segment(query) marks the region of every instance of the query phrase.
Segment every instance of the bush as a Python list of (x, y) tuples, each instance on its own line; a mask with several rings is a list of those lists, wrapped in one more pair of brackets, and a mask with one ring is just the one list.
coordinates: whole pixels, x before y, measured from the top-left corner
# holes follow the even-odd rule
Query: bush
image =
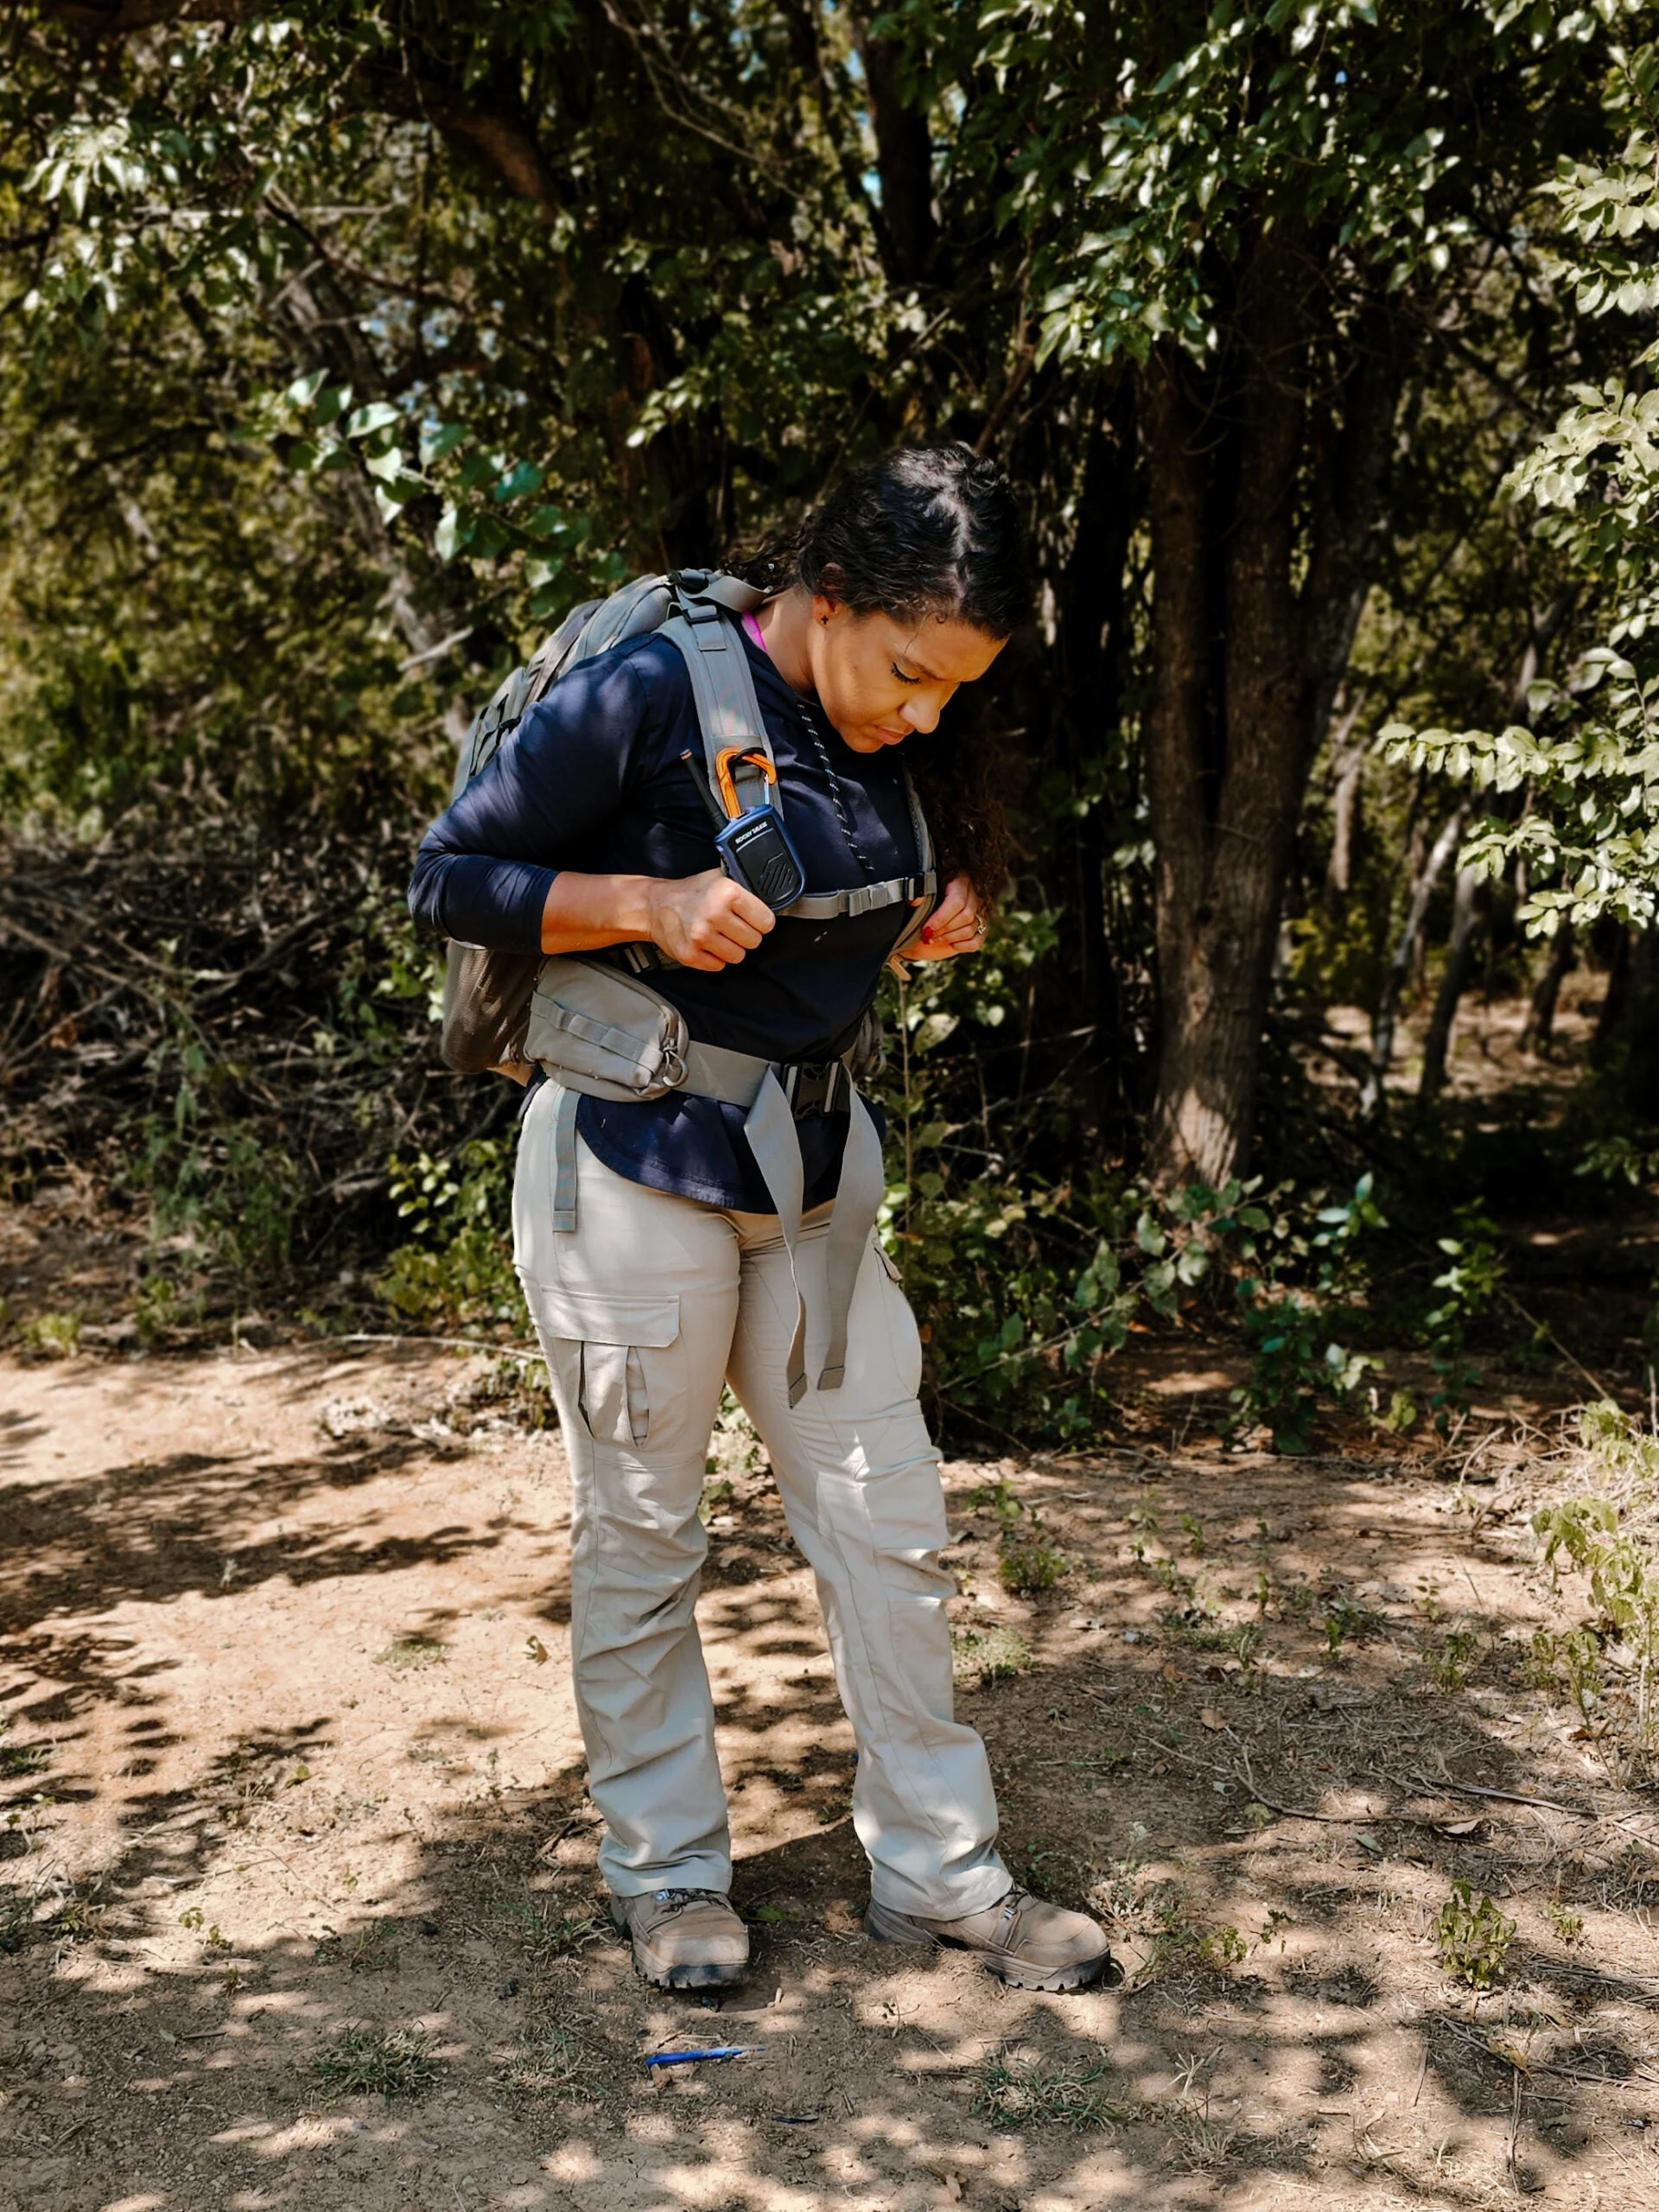
[(468, 1140), (453, 1155), (436, 1157), (423, 1153), (410, 1163), (394, 1157), (391, 1164), (391, 1191), (398, 1217), (409, 1224), (413, 1238), (396, 1248), (375, 1286), (378, 1294), (402, 1319), (423, 1330), (523, 1327), (524, 1305), (512, 1260), (511, 1198), (513, 1151), (510, 1139)]

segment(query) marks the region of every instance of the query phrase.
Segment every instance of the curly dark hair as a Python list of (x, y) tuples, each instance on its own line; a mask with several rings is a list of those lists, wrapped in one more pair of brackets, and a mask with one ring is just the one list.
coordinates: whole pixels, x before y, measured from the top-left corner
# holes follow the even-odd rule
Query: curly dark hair
[[(1002, 468), (959, 442), (898, 448), (844, 476), (815, 509), (728, 558), (728, 569), (772, 594), (797, 586), (840, 600), (859, 613), (881, 612), (900, 621), (938, 618), (964, 621), (1000, 640), (1008, 639), (1029, 616), (1033, 586), (1026, 535), (1011, 483)], [(946, 872), (965, 874), (988, 902), (1000, 894), (1008, 874), (1008, 837), (988, 725), (982, 702), (957, 698), (931, 737), (907, 740), (906, 754)]]

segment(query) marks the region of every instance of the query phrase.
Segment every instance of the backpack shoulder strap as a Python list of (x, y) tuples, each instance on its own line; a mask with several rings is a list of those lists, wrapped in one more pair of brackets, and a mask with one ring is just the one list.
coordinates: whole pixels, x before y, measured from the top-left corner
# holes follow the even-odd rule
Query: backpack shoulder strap
[(659, 574), (642, 576), (598, 603), (553, 672), (555, 676), (580, 661), (593, 658), (630, 639), (659, 629), (674, 603), (673, 580)]
[[(739, 578), (716, 571), (676, 571), (666, 580), (671, 609), (658, 627), (686, 661), (704, 746), (707, 773), (713, 788), (718, 753), (734, 747), (773, 759), (739, 625), (741, 615), (763, 602), (766, 594)], [(938, 883), (932, 842), (912, 779), (901, 761), (900, 770), (916, 846), (916, 874), (832, 893), (806, 894), (782, 912), (786, 918), (820, 922), (935, 899)], [(746, 804), (768, 803), (782, 813), (781, 795), (757, 770), (738, 771), (738, 787)]]
[[(660, 625), (660, 633), (675, 645), (686, 663), (704, 747), (706, 772), (714, 789), (717, 754), (732, 747), (760, 753), (770, 763), (773, 759), (739, 625), (741, 615), (760, 603), (765, 594), (737, 577), (700, 571), (677, 571), (667, 580), (672, 593), (671, 610)], [(749, 805), (767, 801), (782, 812), (777, 788), (757, 770), (738, 772), (739, 793)]]
[(928, 825), (908, 765), (901, 757), (899, 763), (915, 841), (917, 866), (919, 874), (928, 878), (930, 892), (937, 887), (937, 871), (934, 850)]

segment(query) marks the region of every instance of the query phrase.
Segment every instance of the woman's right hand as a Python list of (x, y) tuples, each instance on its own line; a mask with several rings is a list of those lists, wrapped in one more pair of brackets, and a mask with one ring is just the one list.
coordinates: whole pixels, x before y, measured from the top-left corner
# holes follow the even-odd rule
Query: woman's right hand
[(741, 960), (774, 927), (776, 915), (762, 900), (716, 868), (688, 879), (647, 879), (647, 909), (651, 941), (673, 959), (691, 969), (715, 973)]

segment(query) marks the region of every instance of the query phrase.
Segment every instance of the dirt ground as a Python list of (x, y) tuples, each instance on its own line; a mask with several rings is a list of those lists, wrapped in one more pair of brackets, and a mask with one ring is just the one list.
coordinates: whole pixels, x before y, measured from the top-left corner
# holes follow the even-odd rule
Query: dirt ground
[[(683, 2212), (1313, 2206), (1659, 2205), (1659, 1815), (1519, 1671), (1531, 1629), (1582, 1612), (1535, 1566), (1522, 1458), (1494, 1449), (1464, 1477), (1358, 1444), (1349, 1457), (1289, 1461), (1224, 1451), (1214, 1431), (1226, 1370), (1168, 1360), (1141, 1376), (1134, 1443), (1099, 1457), (948, 1467), (964, 1655), (1028, 1667), (962, 1691), (991, 1749), (1016, 1876), (1110, 1917), (1128, 1978), (1074, 1997), (1007, 1992), (963, 1960), (878, 1948), (859, 1931), (865, 1884), (846, 1808), (853, 1762), (808, 1579), (742, 1440), (723, 1447), (702, 1606), (754, 1972), (717, 2014), (639, 1986), (606, 1928), (568, 1678), (567, 1492), (557, 1435), (513, 1427), (472, 1403), (480, 1362), (437, 1347), (334, 1344), (143, 1357), (122, 1351), (0, 1365), (0, 2203), (10, 2212), (380, 2212), (501, 2207)], [(1516, 1923), (1502, 1979), (1483, 1995), (1443, 1973), (1433, 1928), (1459, 1879)], [(1010, 1597), (995, 1574), (998, 1496), (1069, 1563), (1052, 1591)], [(714, 2041), (755, 2047), (751, 2058), (651, 2073), (646, 2053)]]

